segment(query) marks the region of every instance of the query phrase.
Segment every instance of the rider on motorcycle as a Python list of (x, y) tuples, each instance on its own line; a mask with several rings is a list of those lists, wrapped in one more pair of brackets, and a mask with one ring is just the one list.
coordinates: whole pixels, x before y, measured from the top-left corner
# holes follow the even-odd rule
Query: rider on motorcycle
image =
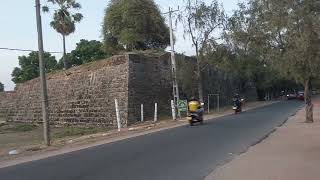
[(203, 115), (204, 109), (201, 104), (199, 100), (198, 100), (193, 96), (192, 98), (191, 96), (190, 102), (189, 100), (188, 107), (189, 113), (194, 113), (198, 114), (201, 119), (203, 118)]
[(241, 98), (239, 94), (235, 94), (234, 99), (233, 97), (233, 101), (236, 107), (240, 109), (241, 109), (242, 104), (241, 103)]

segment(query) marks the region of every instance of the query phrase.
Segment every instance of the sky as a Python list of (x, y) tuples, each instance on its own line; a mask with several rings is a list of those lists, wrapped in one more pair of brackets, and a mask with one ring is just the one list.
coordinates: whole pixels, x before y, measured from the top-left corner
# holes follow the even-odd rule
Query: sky
[[(36, 22), (34, 0), (20, 0), (17, 6), (17, 0), (1, 0), (0, 13), (0, 22), (1, 26), (0, 31), (0, 48), (13, 48), (37, 50), (37, 39)], [(75, 48), (76, 44), (80, 39), (97, 40), (102, 40), (101, 31), (102, 23), (104, 15), (104, 11), (108, 4), (109, 0), (77, 0), (82, 6), (80, 12), (84, 15), (84, 19), (76, 27), (76, 32), (67, 37), (66, 41), (67, 51), (69, 52)], [(4, 85), (6, 91), (13, 90), (15, 85), (11, 80), (11, 74), (14, 67), (18, 67), (18, 56), (27, 55), (29, 52), (21, 52), (0, 50), (0, 80)], [(43, 14), (42, 17), (43, 28), (44, 46), (45, 51), (62, 51), (62, 39), (61, 35), (55, 32), (49, 25), (51, 17), (51, 14)], [(179, 25), (174, 32), (177, 39), (175, 47), (176, 51), (180, 53), (184, 53), (188, 55), (194, 54), (194, 50), (189, 39), (183, 37), (183, 29)], [(173, 9), (183, 6), (183, 0), (155, 0), (162, 12), (166, 12), (171, 6)], [(237, 4), (239, 0), (219, 0), (228, 14), (232, 13), (233, 10), (237, 8)], [(59, 60), (61, 56), (60, 54), (54, 54)], [(45, 5), (46, 0), (39, 0)], [(206, 0), (205, 1), (210, 2), (210, 0)]]

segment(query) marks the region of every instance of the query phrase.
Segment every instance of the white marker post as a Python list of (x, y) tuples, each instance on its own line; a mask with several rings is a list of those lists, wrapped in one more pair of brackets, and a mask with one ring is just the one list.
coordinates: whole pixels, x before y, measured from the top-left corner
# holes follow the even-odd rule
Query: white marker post
[(157, 122), (158, 118), (158, 112), (157, 103), (155, 103), (154, 117), (154, 122)]
[(119, 133), (121, 130), (120, 114), (118, 103), (118, 100), (116, 99), (115, 100), (115, 104), (116, 112), (117, 124)]
[(142, 103), (141, 106), (141, 122), (144, 122), (144, 108)]
[(175, 107), (174, 100), (171, 100), (171, 103), (172, 115), (173, 120), (176, 120), (176, 112)]

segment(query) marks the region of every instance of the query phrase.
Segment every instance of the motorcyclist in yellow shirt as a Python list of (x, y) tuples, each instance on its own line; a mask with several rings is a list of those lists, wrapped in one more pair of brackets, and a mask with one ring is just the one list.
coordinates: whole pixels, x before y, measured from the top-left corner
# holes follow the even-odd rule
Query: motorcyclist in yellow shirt
[(202, 120), (203, 119), (203, 115), (204, 109), (202, 106), (201, 102), (198, 100), (193, 96), (190, 100), (188, 104), (188, 109), (189, 113), (197, 113), (200, 118), (199, 120)]

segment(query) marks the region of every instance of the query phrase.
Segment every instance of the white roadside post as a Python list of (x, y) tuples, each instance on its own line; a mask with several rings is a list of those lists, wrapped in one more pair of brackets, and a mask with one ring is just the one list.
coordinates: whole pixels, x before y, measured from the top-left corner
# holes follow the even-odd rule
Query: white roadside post
[(115, 100), (115, 104), (116, 112), (117, 124), (119, 133), (121, 130), (120, 114), (118, 103), (118, 100), (116, 99)]
[(157, 108), (158, 110), (157, 105), (157, 103), (155, 103), (154, 117), (154, 122), (157, 122), (158, 118), (158, 113), (157, 115), (158, 111)]
[(174, 100), (171, 100), (171, 103), (172, 115), (173, 120), (176, 120), (176, 112), (175, 107)]
[(141, 106), (141, 122), (144, 122), (144, 108), (142, 103)]

